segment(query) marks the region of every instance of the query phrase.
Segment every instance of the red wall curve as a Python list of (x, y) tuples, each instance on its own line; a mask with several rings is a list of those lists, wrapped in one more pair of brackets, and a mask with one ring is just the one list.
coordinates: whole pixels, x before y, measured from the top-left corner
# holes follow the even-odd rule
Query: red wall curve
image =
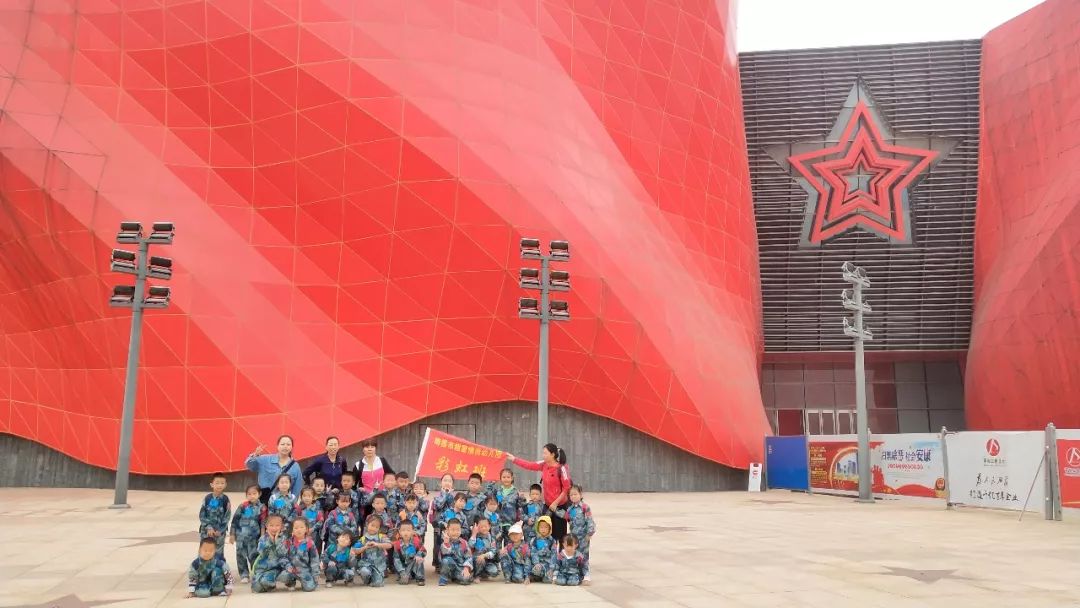
[(168, 252), (178, 266), (172, 309), (147, 313), (131, 470), (151, 474), (189, 474), (238, 469), (255, 444), (292, 432), (300, 457), (317, 453), (331, 428), (347, 444), (436, 413), (474, 403), (536, 398), (536, 324), (516, 319), (518, 237), (565, 238), (573, 244), (571, 321), (553, 330), (551, 401), (606, 416), (716, 462), (739, 467), (759, 457), (766, 424), (759, 391), (760, 295), (731, 10), (727, 2), (516, 0), (430, 0), (344, 3), (304, 0), (87, 1), (19, 2), (0, 9), (0, 332), (0, 430), (36, 440), (96, 466), (114, 467), (129, 316), (105, 307), (108, 292), (122, 277), (108, 273), (108, 254), (120, 219), (175, 220), (178, 238)]
[(966, 404), (970, 428), (1037, 429), (1050, 422), (1073, 429), (1080, 425), (1080, 317), (1080, 221), (1080, 52), (1080, 4), (1072, 0), (1049, 0), (988, 33), (983, 43), (980, 178), (976, 223), (975, 306), (972, 336), (966, 371)]

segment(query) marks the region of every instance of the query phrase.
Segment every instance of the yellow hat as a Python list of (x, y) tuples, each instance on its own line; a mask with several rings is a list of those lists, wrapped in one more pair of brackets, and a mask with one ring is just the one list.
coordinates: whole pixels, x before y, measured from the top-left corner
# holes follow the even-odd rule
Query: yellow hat
[(546, 523), (549, 528), (549, 535), (553, 529), (551, 517), (546, 515), (539, 517), (534, 527), (535, 531), (539, 534), (539, 525), (542, 523)]

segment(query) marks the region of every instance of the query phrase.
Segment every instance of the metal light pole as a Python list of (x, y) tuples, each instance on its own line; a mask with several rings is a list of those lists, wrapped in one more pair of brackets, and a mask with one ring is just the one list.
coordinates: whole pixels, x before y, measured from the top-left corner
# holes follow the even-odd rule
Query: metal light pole
[(116, 241), (122, 244), (137, 244), (137, 254), (126, 250), (113, 250), (110, 267), (112, 271), (135, 275), (135, 285), (115, 285), (110, 301), (111, 307), (132, 308), (132, 320), (126, 368), (124, 396), (119, 443), (113, 508), (117, 509), (128, 508), (127, 499), (139, 356), (143, 313), (145, 309), (167, 308), (172, 291), (167, 287), (146, 287), (146, 278), (170, 279), (172, 275), (172, 259), (149, 256), (149, 247), (153, 244), (171, 244), (174, 237), (174, 225), (170, 222), (155, 222), (148, 237), (143, 236), (141, 223), (135, 222), (122, 222)]
[(864, 342), (873, 339), (872, 332), (864, 326), (864, 313), (868, 313), (872, 310), (868, 302), (863, 300), (862, 289), (870, 287), (870, 282), (863, 268), (854, 266), (851, 262), (845, 262), (842, 267), (843, 280), (851, 284), (854, 288), (842, 290), (842, 303), (844, 308), (854, 312), (854, 327), (846, 316), (843, 320), (844, 334), (854, 339), (855, 354), (856, 413), (858, 428), (858, 455), (857, 459), (859, 478), (859, 502), (873, 503), (869, 439), (869, 430), (866, 398), (864, 348)]
[(537, 455), (548, 441), (548, 387), (549, 365), (549, 330), (551, 320), (562, 321), (569, 320), (568, 304), (564, 301), (551, 301), (550, 292), (569, 292), (569, 274), (564, 271), (551, 271), (550, 266), (552, 261), (562, 262), (570, 259), (568, 242), (564, 241), (551, 241), (548, 254), (541, 252), (539, 239), (523, 238), (520, 242), (522, 260), (540, 260), (540, 269), (521, 267), (519, 284), (522, 288), (540, 290), (539, 302), (534, 298), (519, 298), (519, 318), (538, 319), (540, 323), (537, 431)]

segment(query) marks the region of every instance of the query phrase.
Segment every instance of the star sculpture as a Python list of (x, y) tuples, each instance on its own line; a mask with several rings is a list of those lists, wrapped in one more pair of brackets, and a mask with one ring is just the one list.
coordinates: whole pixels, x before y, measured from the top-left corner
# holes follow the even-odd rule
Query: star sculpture
[[(766, 152), (780, 165), (793, 171), (794, 177), (808, 194), (800, 246), (814, 247), (850, 230), (863, 229), (896, 244), (912, 244), (912, 235), (908, 193), (956, 144), (939, 138), (915, 138), (918, 142), (929, 143), (929, 149), (910, 145), (893, 135), (888, 125), (880, 115), (864, 83), (858, 81), (853, 87), (830, 133), (823, 140), (769, 147)], [(793, 149), (805, 150), (793, 154)]]

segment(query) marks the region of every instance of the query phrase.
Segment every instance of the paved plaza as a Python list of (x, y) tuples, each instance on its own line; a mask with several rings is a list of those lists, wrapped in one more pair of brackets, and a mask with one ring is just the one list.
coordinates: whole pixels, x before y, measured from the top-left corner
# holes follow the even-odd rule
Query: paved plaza
[[(1047, 522), (1031, 513), (1018, 523), (1017, 514), (967, 509), (948, 511), (937, 505), (893, 501), (861, 506), (846, 498), (788, 493), (589, 494), (598, 527), (592, 554), (593, 585), (566, 589), (537, 584), (526, 587), (489, 582), (466, 587), (437, 587), (429, 568), (429, 587), (319, 588), (314, 594), (284, 591), (256, 596), (239, 584), (231, 599), (186, 600), (185, 571), (196, 552), (197, 513), (202, 493), (131, 492), (132, 511), (109, 511), (110, 490), (0, 489), (0, 533), (5, 542), (0, 557), (0, 606), (227, 606), (236, 607), (318, 606), (322, 608), (383, 605), (397, 608), (452, 606), (483, 607), (593, 606), (710, 608), (768, 606), (842, 608), (847, 606), (905, 608), (944, 607), (1033, 607), (1080, 606), (1076, 572), (1080, 559), (1080, 515), (1066, 522)], [(241, 501), (240, 493), (231, 492), (234, 505)], [(234, 566), (232, 545), (225, 552)]]

